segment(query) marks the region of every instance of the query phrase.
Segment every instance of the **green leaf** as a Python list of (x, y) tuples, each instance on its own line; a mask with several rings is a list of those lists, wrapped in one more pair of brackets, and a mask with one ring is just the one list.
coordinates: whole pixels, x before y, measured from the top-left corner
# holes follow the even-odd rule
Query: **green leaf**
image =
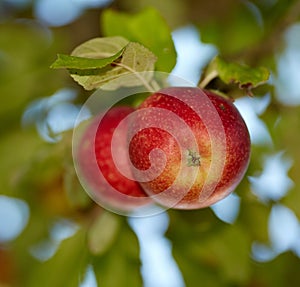
[(215, 237), (209, 242), (206, 250), (203, 250), (202, 256), (209, 255), (215, 257), (221, 270), (221, 276), (227, 281), (235, 282), (237, 285), (241, 285), (246, 282), (249, 278), (250, 274), (250, 267), (251, 261), (249, 255), (251, 248), (249, 239), (247, 233), (245, 233), (245, 229), (240, 226), (237, 225), (233, 226), (228, 226), (219, 236)]
[(234, 84), (238, 84), (240, 89), (246, 89), (250, 91), (251, 89), (263, 84), (269, 79), (270, 73), (268, 69), (264, 67), (253, 68), (246, 65), (236, 63), (228, 62), (217, 56), (211, 61), (206, 70), (199, 85), (199, 86), (203, 88), (212, 80), (218, 76), (224, 83), (229, 85)]
[(263, 263), (259, 263), (253, 264), (253, 282), (257, 282), (255, 286), (270, 286), (274, 287), (291, 286), (300, 286), (299, 265), (299, 257), (295, 256), (292, 252), (287, 252), (282, 254), (281, 254), (269, 262)]
[(173, 41), (171, 35), (171, 31), (165, 21), (159, 13), (158, 11), (153, 8), (148, 8), (143, 10), (139, 13), (134, 15), (108, 10), (104, 11), (101, 21), (102, 28), (104, 35), (109, 36), (119, 35), (124, 37), (133, 42), (138, 42), (152, 51), (157, 56), (158, 60), (156, 66), (159, 71), (170, 72), (176, 64), (176, 53)]
[(120, 222), (118, 217), (109, 212), (102, 211), (96, 219), (90, 228), (88, 234), (88, 245), (91, 252), (96, 255), (101, 255), (111, 247), (118, 233), (120, 226)]
[(121, 49), (119, 52), (114, 55), (113, 56), (101, 59), (95, 59), (79, 57), (66, 55), (62, 54), (58, 54), (58, 58), (57, 59), (51, 66), (51, 68), (66, 68), (76, 70), (88, 70), (99, 69), (104, 67), (110, 64), (116, 60), (121, 57), (122, 54), (124, 49)]
[(111, 64), (117, 60), (121, 57), (128, 42), (129, 41), (122, 37), (105, 37), (103, 38), (94, 38), (83, 43), (74, 49), (71, 55), (67, 55), (59, 54), (57, 59), (51, 66), (51, 68), (68, 68), (71, 74), (88, 75), (93, 75), (99, 73), (99, 70)]
[(27, 21), (14, 21), (1, 21), (0, 27), (0, 96), (2, 94), (0, 108), (0, 128), (1, 132), (8, 131), (19, 126), (21, 114), (24, 110), (30, 101), (38, 97), (49, 95), (59, 88), (63, 86), (65, 82), (65, 78), (49, 69), (49, 66), (53, 60), (53, 55), (59, 50), (66, 48), (65, 41), (54, 41), (50, 44), (48, 35), (45, 31), (45, 27), (36, 22), (31, 24)]
[[(267, 243), (269, 239), (268, 228), (268, 223), (270, 210), (270, 206), (267, 206), (260, 203), (249, 191), (249, 193), (246, 198), (242, 201), (242, 204), (240, 210), (240, 214), (238, 220), (241, 224), (247, 226), (247, 232), (249, 236), (253, 241), (257, 241)], [(240, 189), (244, 192), (247, 190), (245, 184), (243, 189)]]
[(124, 48), (129, 42), (128, 40), (122, 37), (118, 36), (112, 36), (114, 37), (110, 37), (94, 38), (89, 40), (76, 47), (72, 52), (72, 56), (76, 56), (80, 57), (97, 59), (101, 59), (110, 57), (114, 55)]
[[(122, 86), (129, 87), (143, 85), (147, 86), (152, 74), (147, 73), (142, 74), (142, 72), (155, 70), (156, 56), (149, 50), (139, 43), (130, 42), (122, 37), (117, 36), (115, 37), (94, 38), (76, 47), (70, 56), (59, 54), (57, 60), (52, 64), (51, 68), (67, 68), (74, 80), (84, 87), (87, 91), (101, 87), (107, 90), (114, 90)], [(123, 78), (119, 78), (125, 74), (129, 76)]]
[[(180, 222), (181, 220), (190, 218), (188, 213), (182, 215), (179, 219), (179, 224), (177, 227), (172, 221), (168, 232), (168, 236), (172, 243), (174, 257), (183, 275), (186, 285), (190, 287), (198, 286), (201, 281), (201, 286), (206, 287), (243, 286), (248, 280), (250, 275), (251, 261), (249, 257), (250, 249), (250, 241), (244, 228), (236, 224), (233, 226), (223, 224), (209, 217), (202, 218), (201, 215), (207, 216), (207, 211), (204, 210), (200, 212), (192, 212), (190, 215), (199, 215), (193, 220), (198, 220), (198, 223), (193, 222), (193, 224)], [(218, 226), (214, 227), (215, 222)]]
[(187, 211), (169, 210), (170, 221), (169, 228), (166, 235), (172, 243), (173, 251), (173, 255), (184, 278), (185, 285), (190, 287), (199, 286), (199, 282), (201, 282), (201, 286), (208, 287), (219, 287), (220, 278), (216, 276), (217, 270), (215, 266), (214, 260), (202, 260), (197, 253), (198, 253), (198, 249), (206, 248), (209, 241), (212, 238), (224, 228), (224, 224), (216, 218), (211, 209), (208, 208), (204, 209)]
[[(43, 143), (34, 130), (23, 130), (11, 129), (9, 132), (1, 134), (0, 149), (0, 156), (1, 160), (0, 165), (0, 174), (1, 194), (15, 195), (16, 191), (16, 186), (21, 175), (25, 167), (27, 167), (37, 153), (37, 151)], [(23, 147), (22, 149), (12, 147), (17, 143)]]
[[(141, 45), (137, 43), (129, 43), (125, 48), (120, 62), (114, 62), (114, 65), (97, 70), (96, 74), (84, 75), (79, 75), (72, 73), (75, 71), (71, 71), (71, 75), (75, 81), (82, 85), (85, 89), (90, 90), (95, 89), (100, 87), (107, 90), (113, 90), (118, 88), (122, 86), (129, 87), (142, 85), (146, 85), (149, 80), (148, 73), (143, 75), (142, 72), (149, 71), (153, 71), (156, 58), (153, 53)], [(128, 77), (120, 77), (126, 75)]]
[[(152, 88), (147, 86), (152, 77), (152, 73), (146, 73), (153, 71), (155, 66), (156, 58), (154, 54), (146, 48), (138, 43), (130, 42), (126, 47), (122, 58), (121, 63), (117, 63), (117, 67), (121, 68), (121, 70), (118, 70), (118, 77), (113, 80), (108, 82), (103, 88), (110, 90), (116, 89), (122, 86), (125, 87), (139, 86), (143, 85), (150, 89)], [(126, 75), (126, 77), (119, 77), (123, 75)]]
[(255, 87), (266, 82), (269, 78), (269, 73), (268, 69), (264, 67), (252, 68), (245, 65), (241, 65), (236, 63), (230, 63), (223, 60), (219, 57), (215, 58), (215, 59), (220, 78), (227, 84), (234, 83), (238, 83), (242, 87), (249, 87), (247, 86)]
[(114, 241), (113, 245), (100, 256), (95, 256), (94, 258), (93, 265), (98, 283), (98, 285), (103, 287), (120, 286), (140, 287), (143, 285), (140, 271), (139, 246), (136, 236), (127, 223), (125, 218), (119, 218), (121, 223)]
[(121, 57), (125, 47), (129, 41), (122, 37), (105, 37), (103, 38), (94, 38), (85, 42), (74, 49), (71, 56), (67, 55), (59, 54), (57, 59), (51, 66), (51, 68), (63, 68), (72, 69), (73, 73), (81, 73), (83, 69), (87, 75), (90, 70), (100, 69), (112, 63), (116, 60)]
[(89, 207), (92, 203), (92, 201), (82, 186), (79, 180), (73, 165), (72, 163), (67, 163), (69, 164), (66, 164), (64, 176), (63, 186), (66, 193), (66, 196), (68, 203), (71, 207), (77, 209), (75, 208), (81, 209)]
[[(198, 7), (203, 9), (203, 15), (205, 12), (205, 17), (199, 16), (197, 20), (202, 40), (206, 43), (208, 43), (216, 45), (223, 55), (231, 55), (245, 50), (252, 47), (261, 40), (265, 32), (257, 16), (257, 14), (253, 13), (253, 6), (245, 2), (238, 2), (230, 0), (225, 4), (221, 1), (214, 6), (214, 13), (207, 12), (206, 6), (200, 4)], [(209, 4), (207, 4), (209, 9)]]
[[(299, 175), (300, 165), (300, 148), (299, 150), (300, 142), (300, 138), (296, 132), (300, 127), (300, 106), (278, 106), (275, 101), (269, 107), (263, 117), (269, 128), (274, 144), (279, 150), (284, 151), (284, 157), (292, 161), (292, 165), (291, 168), (286, 175), (293, 181), (293, 184), (285, 197), (280, 201), (294, 211), (296, 215), (300, 218), (300, 179)], [(284, 173), (284, 167), (281, 172)]]
[(34, 287), (36, 286), (51, 287), (55, 286), (58, 287), (62, 287), (66, 286), (73, 287), (78, 287), (80, 280), (81, 275), (83, 274), (86, 268), (87, 262), (87, 249), (85, 243), (85, 238), (86, 234), (84, 230), (81, 229), (73, 236), (63, 241), (54, 255), (48, 260), (36, 266), (32, 271), (30, 275), (28, 283), (22, 286)]

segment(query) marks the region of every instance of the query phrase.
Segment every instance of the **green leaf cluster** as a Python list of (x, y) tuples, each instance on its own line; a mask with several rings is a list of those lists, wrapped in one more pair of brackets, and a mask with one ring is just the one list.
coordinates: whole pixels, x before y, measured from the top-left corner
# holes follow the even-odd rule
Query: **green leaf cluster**
[[(160, 71), (171, 71), (175, 64), (176, 58), (176, 54), (171, 36), (170, 35), (170, 30), (157, 11), (149, 8), (134, 16), (107, 10), (102, 17), (103, 32), (108, 37), (90, 39), (74, 49), (70, 56), (59, 54), (57, 60), (50, 66), (53, 68), (67, 68), (74, 80), (84, 87), (87, 90), (92, 90), (100, 87), (108, 90), (112, 90), (122, 87), (145, 85), (150, 81), (149, 77), (141, 75), (142, 72), (153, 71), (157, 69)], [(123, 81), (121, 76), (128, 74), (134, 75), (129, 80)], [(140, 27), (146, 28), (141, 31)]]
[(105, 36), (121, 35), (131, 41), (140, 43), (153, 52), (157, 58), (156, 67), (158, 71), (165, 72), (170, 72), (174, 67), (176, 63), (176, 51), (170, 33), (170, 29), (161, 14), (154, 8), (149, 7), (134, 15), (108, 10), (103, 14), (101, 25), (103, 28), (103, 32)]
[(202, 76), (199, 86), (204, 88), (211, 81), (217, 77), (221, 79), (223, 83), (227, 85), (231, 85), (236, 84), (241, 89), (245, 89), (250, 95), (252, 89), (267, 82), (269, 78), (270, 74), (269, 70), (264, 67), (253, 68), (246, 65), (226, 61), (219, 56), (217, 56), (210, 62)]

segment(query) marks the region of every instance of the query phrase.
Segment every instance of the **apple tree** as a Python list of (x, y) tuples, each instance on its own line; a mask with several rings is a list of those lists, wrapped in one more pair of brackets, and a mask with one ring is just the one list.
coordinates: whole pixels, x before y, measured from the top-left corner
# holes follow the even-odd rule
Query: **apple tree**
[[(0, 3), (0, 93), (2, 97), (0, 108), (0, 184), (0, 286), (140, 287), (246, 286), (300, 286), (300, 184), (299, 180), (300, 162), (299, 143), (300, 116), (299, 69), (300, 1), (239, 1), (145, 0), (85, 1), (19, 1), (5, 0)], [(204, 96), (188, 107), (175, 102), (189, 96), (194, 91)], [(154, 178), (161, 165), (166, 164), (167, 173)], [(200, 151), (190, 148), (195, 136)], [(162, 107), (171, 112), (159, 118)], [(191, 127), (192, 136), (183, 128), (186, 123)], [(177, 147), (179, 141), (185, 148), (181, 153)], [(171, 140), (178, 132), (183, 139)], [(198, 115), (189, 111), (198, 107)], [(173, 122), (174, 114), (182, 120)], [(170, 190), (160, 197), (161, 190)], [(152, 159), (159, 159), (151, 167)], [(132, 169), (126, 168), (129, 161)]]

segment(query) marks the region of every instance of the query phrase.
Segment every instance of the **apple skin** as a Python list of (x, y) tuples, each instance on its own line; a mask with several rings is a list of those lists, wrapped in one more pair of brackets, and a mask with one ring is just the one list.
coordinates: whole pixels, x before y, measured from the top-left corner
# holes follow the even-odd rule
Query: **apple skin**
[[(111, 143), (114, 131), (118, 125), (123, 119), (134, 111), (133, 107), (123, 106), (115, 106), (103, 115), (96, 116), (83, 132), (78, 145), (76, 153), (77, 171), (86, 190), (91, 197), (102, 206), (117, 213), (130, 212), (141, 206), (149, 204), (152, 200), (147, 196), (141, 187), (137, 182), (126, 177), (120, 173), (115, 164), (112, 156)], [(127, 129), (123, 129), (118, 133), (117, 142), (118, 149), (114, 150), (116, 159), (124, 165), (130, 173), (129, 158), (125, 156), (128, 152), (127, 145)]]
[[(160, 149), (164, 152), (166, 160), (163, 171), (154, 179), (140, 183), (147, 194), (160, 204), (168, 208), (183, 209), (195, 209), (207, 207), (226, 197), (235, 189), (242, 179), (248, 167), (250, 155), (250, 136), (246, 125), (238, 110), (231, 101), (209, 91), (188, 87), (169, 87), (161, 90), (151, 95), (139, 106), (138, 111), (145, 111), (145, 113), (136, 116), (133, 130), (138, 131), (131, 139), (129, 147), (129, 154), (133, 165), (140, 170), (146, 170), (156, 164), (149, 157), (150, 152), (155, 149)], [(155, 127), (149, 127), (149, 123), (152, 121), (151, 108), (162, 108), (174, 113), (186, 122), (195, 137), (199, 153), (193, 154), (194, 146), (189, 146), (189, 142), (184, 146), (183, 161), (177, 141), (169, 132), (172, 128), (172, 121), (162, 113), (160, 121), (165, 122), (167, 128), (163, 130)], [(225, 147), (220, 146), (224, 153), (219, 157), (223, 159), (223, 167), (210, 180), (208, 184), (214, 188), (207, 196), (201, 196), (212, 160), (211, 135), (201, 117), (195, 112), (194, 107), (205, 108), (203, 101), (203, 92), (212, 104), (214, 108), (208, 108), (206, 121), (210, 121), (215, 130), (212, 136), (215, 137), (215, 142), (222, 144), (221, 132), (226, 140)], [(191, 169), (197, 169), (193, 184), (186, 190), (187, 182)], [(181, 100), (188, 96), (193, 98), (193, 109)], [(212, 113), (219, 118), (223, 127), (219, 127), (220, 121), (215, 123)], [(165, 196), (155, 197), (167, 189), (171, 189)], [(179, 167), (183, 163), (183, 173), (179, 175)], [(176, 180), (175, 185), (172, 183)]]

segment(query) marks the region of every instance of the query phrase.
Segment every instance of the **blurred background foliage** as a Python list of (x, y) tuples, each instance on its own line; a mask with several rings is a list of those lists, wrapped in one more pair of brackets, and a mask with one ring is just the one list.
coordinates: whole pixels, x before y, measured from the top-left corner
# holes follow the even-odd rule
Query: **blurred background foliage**
[[(94, 287), (136, 286), (157, 287), (230, 286), (263, 287), (300, 286), (300, 150), (300, 1), (266, 0), (256, 1), (132, 0), (0, 0), (0, 7), (0, 266), (0, 286), (67, 286)], [(197, 81), (204, 67), (217, 52), (228, 60), (243, 62), (251, 66), (264, 65), (272, 71), (269, 86), (255, 92), (254, 98), (242, 97), (235, 101), (249, 127), (253, 144), (251, 162), (246, 176), (233, 195), (211, 208), (194, 211), (169, 211), (151, 218), (129, 219), (107, 212), (90, 200), (80, 186), (73, 167), (71, 150), (72, 128), (77, 114), (89, 94), (71, 80), (67, 72), (48, 69), (58, 53), (69, 53), (77, 45), (93, 37), (102, 36), (101, 15), (109, 8), (126, 13), (137, 13), (147, 6), (155, 7), (163, 16), (172, 33), (178, 57), (174, 72), (192, 81)]]

